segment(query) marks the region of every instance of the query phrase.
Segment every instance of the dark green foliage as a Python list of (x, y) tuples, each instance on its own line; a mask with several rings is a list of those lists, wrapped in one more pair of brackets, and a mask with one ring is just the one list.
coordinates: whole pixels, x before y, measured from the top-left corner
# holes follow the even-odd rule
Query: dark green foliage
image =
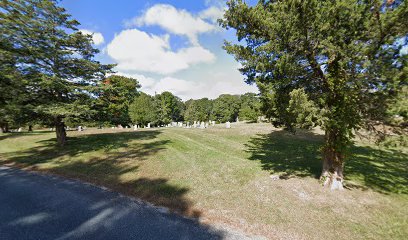
[(160, 124), (168, 124), (173, 121), (173, 122), (182, 121), (183, 117), (184, 105), (181, 99), (169, 92), (164, 92), (160, 94), (159, 94), (154, 97), (156, 106), (158, 119), (157, 118), (157, 123)]
[(149, 123), (156, 123), (157, 119), (157, 115), (158, 111), (154, 100), (153, 97), (150, 96), (144, 93), (140, 93), (142, 94), (134, 100), (129, 107), (129, 113), (132, 123), (145, 126)]
[(390, 108), (388, 109), (387, 114), (389, 119), (388, 121), (389, 123), (404, 126), (408, 126), (408, 86), (403, 86), (397, 96), (391, 104)]
[(17, 92), (20, 99), (14, 102), (20, 106), (26, 102), (32, 103), (32, 115), (38, 119), (56, 126), (58, 142), (63, 145), (65, 141), (65, 136), (63, 119), (69, 117), (77, 117), (89, 115), (90, 105), (90, 93), (97, 84), (113, 66), (109, 65), (103, 65), (93, 59), (94, 55), (98, 53), (97, 49), (93, 48), (90, 35), (85, 35), (78, 31), (77, 27), (79, 23), (57, 5), (57, 1), (51, 0), (36, 1), (32, 0), (20, 0), (10, 1), (6, 0), (0, 2), (0, 11), (1, 59), (7, 62), (0, 75), (4, 76), (11, 84), (12, 91)]
[[(407, 44), (406, 37), (408, 33), (408, 5), (406, 1), (396, 1), (391, 4), (381, 0), (367, 1), (343, 0), (336, 1), (314, 0), (262, 1), (251, 7), (240, 0), (232, 0), (227, 2), (228, 8), (221, 23), (222, 27), (235, 29), (239, 43), (226, 42), (225, 49), (242, 64), (241, 72), (246, 76), (246, 81), (250, 83), (255, 82), (259, 88), (265, 112), (277, 125), (294, 126), (299, 118), (293, 115), (294, 105), (290, 106), (290, 93), (297, 89), (302, 89), (309, 100), (313, 101), (313, 105), (321, 109), (322, 116), (320, 124), (326, 132), (326, 138), (324, 150), (324, 157), (329, 163), (330, 170), (342, 168), (346, 150), (353, 137), (353, 129), (358, 129), (375, 121), (382, 121), (386, 115), (386, 109), (395, 95), (407, 82), (407, 56), (400, 55), (400, 49)], [(302, 116), (304, 120), (313, 118)]]
[(137, 89), (141, 87), (136, 79), (116, 75), (112, 75), (103, 81), (97, 91), (96, 107), (98, 112), (98, 120), (101, 122), (108, 122), (114, 125), (120, 124), (124, 126), (129, 124), (131, 121), (128, 111), (129, 106), (138, 94)]
[(241, 106), (239, 112), (239, 118), (242, 120), (246, 120), (254, 122), (256, 122), (261, 115), (260, 111), (261, 103), (257, 94), (253, 93), (246, 93), (240, 96), (240, 98)]
[(203, 99), (193, 100), (188, 100), (185, 105), (186, 105), (186, 110), (184, 116), (184, 120), (191, 122), (196, 121), (207, 121), (212, 120), (211, 118), (213, 106), (213, 101), (212, 101), (207, 98), (201, 98)]
[(240, 99), (239, 95), (222, 94), (218, 98), (214, 100), (213, 105), (213, 116), (212, 116), (216, 121), (220, 122), (235, 121), (238, 116), (239, 111), (240, 107)]

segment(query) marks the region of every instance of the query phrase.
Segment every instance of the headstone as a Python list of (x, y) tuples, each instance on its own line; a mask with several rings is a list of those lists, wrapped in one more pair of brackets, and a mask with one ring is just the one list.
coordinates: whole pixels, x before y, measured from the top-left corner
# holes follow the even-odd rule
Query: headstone
[(125, 126), (125, 129), (129, 128), (127, 127), (129, 126)]
[(115, 129), (115, 127), (111, 127), (111, 129)]
[(67, 125), (66, 130), (70, 130), (70, 127), (68, 126)]
[(200, 127), (202, 129), (206, 128), (205, 127), (205, 123), (203, 122), (201, 122)]
[(138, 129), (138, 125), (134, 125), (133, 127), (134, 131), (137, 131)]
[(211, 122), (212, 126), (215, 126), (215, 121), (213, 121)]
[(20, 127), (19, 129), (18, 127), (18, 132), (22, 132), (22, 127)]
[(208, 129), (209, 125), (206, 121), (205, 126), (206, 129), (207, 127)]
[(227, 129), (231, 128), (231, 125), (229, 121), (226, 122), (226, 127)]
[(118, 126), (118, 129), (123, 129), (123, 127), (120, 123)]
[(237, 117), (236, 120), (237, 123), (239, 123), (239, 117)]
[(83, 131), (83, 130), (82, 126), (78, 126), (77, 130), (79, 131)]
[(190, 122), (187, 122), (186, 125), (187, 128), (190, 128)]
[(146, 128), (150, 128), (150, 124), (149, 122)]

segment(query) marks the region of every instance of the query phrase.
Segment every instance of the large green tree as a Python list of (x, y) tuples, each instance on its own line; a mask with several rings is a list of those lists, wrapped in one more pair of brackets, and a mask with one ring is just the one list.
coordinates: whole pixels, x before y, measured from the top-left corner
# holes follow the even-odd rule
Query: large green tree
[(213, 116), (212, 116), (215, 120), (220, 122), (235, 121), (238, 116), (239, 111), (240, 107), (240, 96), (238, 95), (223, 94), (218, 97), (218, 98), (214, 100), (213, 105)]
[(99, 84), (99, 88), (96, 89), (96, 93), (97, 97), (96, 101), (97, 117), (100, 122), (108, 122), (114, 125), (123, 124), (121, 125), (126, 125), (130, 123), (130, 118), (128, 110), (129, 106), (132, 102), (138, 95), (138, 88), (140, 88), (140, 85), (137, 80), (132, 78), (116, 75), (111, 75)]
[(28, 100), (33, 106), (34, 115), (45, 122), (51, 122), (56, 128), (57, 141), (61, 145), (65, 145), (66, 137), (63, 119), (67, 117), (89, 115), (90, 107), (90, 93), (97, 84), (113, 66), (109, 65), (103, 65), (92, 59), (98, 51), (92, 45), (92, 36), (82, 34), (76, 27), (80, 24), (70, 16), (63, 8), (59, 7), (56, 0), (2, 0), (0, 4), (0, 17), (1, 57), (12, 58), (14, 69), (19, 73), (16, 75), (10, 71), (2, 69), (2, 74), (12, 73), (7, 77), (20, 84), (15, 84), (20, 88), (22, 83)]
[(323, 167), (321, 178), (325, 184), (333, 189), (342, 188), (343, 178), (343, 168), (347, 151), (353, 138), (353, 131), (385, 115), (385, 111), (392, 98), (407, 81), (407, 56), (401, 54), (401, 47), (407, 44), (408, 24), (408, 3), (404, 1), (365, 0), (361, 1), (355, 0), (262, 0), (252, 7), (240, 0), (229, 0), (224, 19), (219, 21), (223, 27), (235, 29), (239, 42), (226, 42), (225, 49), (242, 64), (241, 72), (246, 76), (246, 81), (250, 83), (255, 82), (259, 88), (264, 101), (269, 102), (268, 114), (278, 119), (281, 124), (292, 127), (294, 118), (287, 117), (290, 98), (289, 94), (296, 89), (302, 89), (322, 112), (321, 125), (325, 132), (325, 142), (323, 148)]
[(167, 91), (160, 94), (155, 95), (154, 100), (155, 98), (155, 102), (158, 112), (157, 114), (158, 118), (157, 124), (167, 124), (173, 121), (175, 122), (184, 120), (183, 119), (183, 117), (184, 105), (180, 98), (174, 95), (170, 92), (167, 92)]
[(186, 102), (186, 109), (184, 115), (184, 120), (191, 122), (196, 121), (206, 121), (211, 120), (212, 110), (212, 105), (213, 107), (212, 101), (207, 98), (201, 98), (203, 99), (194, 100), (190, 100)]
[(129, 107), (129, 114), (132, 121), (132, 123), (139, 125), (143, 125), (145, 126), (149, 123), (156, 123), (156, 122), (158, 118), (157, 114), (158, 112), (157, 107), (154, 100), (151, 96), (144, 93), (141, 93), (138, 97), (134, 99), (134, 100)]

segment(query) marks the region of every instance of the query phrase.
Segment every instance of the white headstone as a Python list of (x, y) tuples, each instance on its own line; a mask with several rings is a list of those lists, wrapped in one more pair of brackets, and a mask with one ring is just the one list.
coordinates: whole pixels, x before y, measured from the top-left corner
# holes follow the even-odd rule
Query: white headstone
[(83, 130), (82, 126), (78, 126), (78, 131), (83, 131)]
[(206, 129), (207, 127), (208, 129), (209, 125), (206, 121), (205, 126)]
[(134, 131), (138, 130), (138, 125), (134, 125), (133, 127)]
[(22, 132), (22, 127), (20, 127), (19, 129), (18, 127), (18, 132)]
[(146, 128), (150, 128), (150, 124), (149, 122)]
[(231, 125), (229, 121), (227, 122), (226, 123), (226, 128), (229, 128), (227, 129), (231, 128)]
[(215, 121), (213, 121), (211, 122), (212, 126), (215, 126)]
[(203, 122), (201, 122), (200, 127), (202, 129), (206, 128), (205, 127), (205, 123)]

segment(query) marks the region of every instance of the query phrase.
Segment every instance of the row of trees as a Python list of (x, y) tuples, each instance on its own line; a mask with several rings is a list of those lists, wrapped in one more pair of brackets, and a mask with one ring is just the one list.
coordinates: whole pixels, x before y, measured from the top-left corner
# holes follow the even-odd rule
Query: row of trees
[[(56, 0), (5, 0), (0, 3), (0, 130), (7, 133), (9, 127), (29, 126), (30, 131), (35, 124), (55, 127), (59, 144), (64, 145), (66, 138), (65, 128), (67, 124), (74, 125), (86, 122), (97, 125), (111, 125), (152, 122), (154, 124), (163, 124), (186, 119), (207, 120), (211, 117), (215, 120), (224, 121), (236, 119), (241, 105), (239, 96), (226, 95), (215, 101), (203, 99), (198, 101), (192, 100), (185, 104), (179, 98), (168, 92), (151, 97), (139, 92), (140, 85), (136, 79), (113, 75), (112, 69), (115, 65), (104, 65), (93, 59), (98, 50), (92, 46), (92, 36), (81, 33), (76, 26), (80, 24), (61, 8)], [(200, 109), (202, 104), (206, 111)], [(251, 109), (246, 108), (246, 113)]]
[(256, 121), (261, 114), (260, 109), (260, 99), (255, 93), (247, 93), (243, 95), (234, 95), (224, 94), (213, 100), (206, 98), (195, 100), (191, 99), (183, 103), (180, 99), (169, 92), (164, 92), (153, 96), (143, 93), (138, 97), (134, 101), (129, 107), (129, 113), (132, 123), (144, 125), (151, 123), (155, 125), (165, 125), (171, 122), (184, 121), (205, 121), (212, 120), (220, 122), (235, 121), (238, 117), (243, 120)]

